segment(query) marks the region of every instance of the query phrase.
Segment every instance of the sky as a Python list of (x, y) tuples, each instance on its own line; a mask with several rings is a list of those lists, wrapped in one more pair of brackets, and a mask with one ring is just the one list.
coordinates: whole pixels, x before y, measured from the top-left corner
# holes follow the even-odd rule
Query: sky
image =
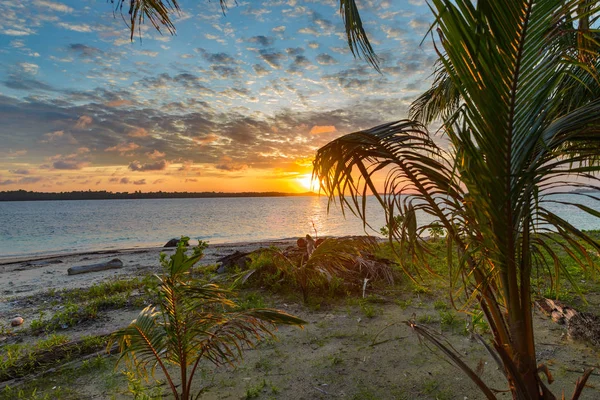
[(19, 189), (52, 192), (79, 190), (138, 191), (261, 191), (305, 192), (310, 186), (311, 163), (318, 148), (344, 134), (406, 117), (410, 102), (429, 87), (435, 55), (429, 39), (423, 40), (433, 18), (424, 0), (365, 0), (358, 2), (368, 35), (381, 61), (381, 75), (365, 61), (353, 57), (348, 48), (337, 1), (232, 1), (224, 16), (217, 0), (180, 0), (181, 13), (174, 16), (177, 35), (160, 34), (146, 24), (131, 42), (129, 29), (112, 3), (105, 0), (0, 0), (0, 144), (0, 191)]

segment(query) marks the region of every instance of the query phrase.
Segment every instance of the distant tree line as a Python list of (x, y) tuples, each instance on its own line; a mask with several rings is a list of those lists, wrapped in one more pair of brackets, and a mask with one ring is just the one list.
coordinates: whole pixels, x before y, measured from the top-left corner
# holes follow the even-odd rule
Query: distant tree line
[(301, 193), (261, 192), (243, 192), (237, 193), (215, 192), (165, 192), (161, 191), (144, 193), (140, 191), (130, 192), (89, 191), (77, 191), (53, 193), (54, 192), (37, 192), (21, 190), (14, 191), (0, 191), (0, 201), (25, 201), (58, 200), (95, 200), (118, 199), (142, 199), (195, 198), (252, 197), (274, 197), (297, 196), (316, 195), (311, 192)]

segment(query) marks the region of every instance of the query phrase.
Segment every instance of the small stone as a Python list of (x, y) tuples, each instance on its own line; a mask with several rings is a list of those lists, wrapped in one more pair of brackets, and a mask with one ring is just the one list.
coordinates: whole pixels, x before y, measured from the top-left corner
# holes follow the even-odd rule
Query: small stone
[(22, 317), (18, 316), (16, 317), (14, 317), (11, 321), (11, 326), (15, 327), (23, 324), (24, 320)]

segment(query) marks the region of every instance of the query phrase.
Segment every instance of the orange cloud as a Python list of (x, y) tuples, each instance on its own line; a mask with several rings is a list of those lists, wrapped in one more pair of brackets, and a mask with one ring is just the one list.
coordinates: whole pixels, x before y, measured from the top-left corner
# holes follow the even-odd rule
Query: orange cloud
[(148, 136), (148, 133), (145, 128), (138, 127), (130, 131), (129, 131), (127, 135), (130, 137), (144, 137)]
[(194, 141), (197, 143), (202, 146), (212, 143), (216, 141), (220, 138), (218, 135), (214, 134), (209, 134), (201, 138), (194, 138)]
[(77, 129), (83, 129), (89, 125), (93, 122), (93, 119), (91, 117), (84, 115), (77, 120), (75, 127)]
[(107, 106), (112, 107), (117, 107), (125, 105), (131, 105), (132, 103), (131, 101), (127, 100), (116, 100), (106, 103)]
[(335, 126), (324, 126), (314, 125), (310, 131), (310, 134), (315, 135), (336, 132), (337, 130)]
[(131, 142), (127, 143), (121, 143), (119, 144), (105, 149), (106, 152), (118, 152), (122, 154), (123, 154), (129, 151), (132, 151), (140, 147), (140, 146), (135, 143)]
[(165, 157), (165, 153), (163, 152), (161, 152), (155, 149), (152, 153), (149, 152), (145, 154), (152, 159), (156, 159)]

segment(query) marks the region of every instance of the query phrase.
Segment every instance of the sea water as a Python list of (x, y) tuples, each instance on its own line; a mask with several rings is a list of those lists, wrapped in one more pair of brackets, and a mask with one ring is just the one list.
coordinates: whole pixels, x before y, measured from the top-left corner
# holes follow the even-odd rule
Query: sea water
[[(377, 235), (380, 228), (385, 225), (385, 216), (372, 195), (367, 198), (367, 220), (371, 227), (365, 227), (360, 219), (347, 210), (345, 217), (338, 206), (332, 205), (328, 214), (326, 197), (320, 196), (297, 197), (162, 199), (0, 202), (0, 259), (34, 255), (143, 247), (160, 246), (172, 238), (177, 238), (183, 235), (213, 243), (256, 241), (304, 236), (308, 234), (322, 236), (332, 235), (337, 236), (370, 234)], [(592, 217), (577, 208), (559, 204), (548, 207), (553, 211), (580, 229), (600, 229), (600, 219)], [(600, 203), (582, 196), (564, 195), (555, 198), (564, 201), (576, 200), (584, 203), (597, 210)], [(419, 225), (430, 222), (431, 218), (426, 215), (417, 215)]]

